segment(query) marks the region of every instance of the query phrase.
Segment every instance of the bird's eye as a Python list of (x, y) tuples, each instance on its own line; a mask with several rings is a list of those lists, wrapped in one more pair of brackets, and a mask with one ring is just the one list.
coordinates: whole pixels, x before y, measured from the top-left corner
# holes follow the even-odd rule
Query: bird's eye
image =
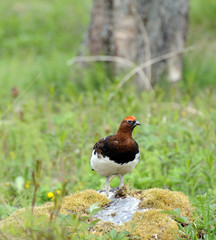
[(133, 121), (129, 120), (126, 122), (130, 123)]

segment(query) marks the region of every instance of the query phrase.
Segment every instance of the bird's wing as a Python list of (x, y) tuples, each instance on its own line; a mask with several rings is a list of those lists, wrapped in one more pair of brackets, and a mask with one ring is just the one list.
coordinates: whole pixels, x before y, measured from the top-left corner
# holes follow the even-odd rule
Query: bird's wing
[(96, 154), (96, 153), (103, 156), (104, 157), (108, 156), (107, 153), (107, 147), (108, 149), (113, 147), (111, 147), (111, 143), (113, 142), (113, 139), (114, 135), (110, 135), (110, 136), (105, 137), (97, 142), (94, 146), (93, 149), (94, 154)]
[(127, 146), (123, 145), (120, 143), (118, 141), (115, 137), (115, 135), (111, 135), (98, 141), (95, 145), (93, 149), (94, 154), (97, 154), (102, 156), (103, 157), (107, 157), (111, 160), (115, 161), (117, 163), (122, 164), (127, 163), (134, 160), (139, 152), (138, 144), (134, 141), (132, 145)]

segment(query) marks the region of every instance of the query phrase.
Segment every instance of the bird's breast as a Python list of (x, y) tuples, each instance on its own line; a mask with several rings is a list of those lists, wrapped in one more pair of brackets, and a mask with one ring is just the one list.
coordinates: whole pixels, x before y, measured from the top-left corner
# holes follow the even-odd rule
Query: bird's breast
[(134, 161), (124, 162), (120, 162), (122, 163), (116, 162), (117, 161), (111, 159), (107, 156), (104, 157), (103, 155), (96, 153), (96, 155), (94, 151), (92, 153), (91, 159), (91, 163), (92, 169), (93, 169), (99, 174), (103, 176), (120, 175), (118, 174), (124, 175), (128, 173), (133, 170), (133, 169), (137, 164), (139, 160), (139, 153), (136, 154), (133, 160)]

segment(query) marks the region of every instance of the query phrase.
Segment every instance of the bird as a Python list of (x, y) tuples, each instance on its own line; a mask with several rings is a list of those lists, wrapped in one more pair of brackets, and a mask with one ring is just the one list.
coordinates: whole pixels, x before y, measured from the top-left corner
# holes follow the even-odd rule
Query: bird
[(106, 183), (104, 188), (106, 192), (107, 196), (109, 196), (110, 187), (109, 180), (111, 176), (118, 176), (120, 180), (119, 185), (119, 189), (124, 185), (123, 180), (124, 175), (132, 171), (139, 162), (139, 147), (137, 142), (133, 139), (132, 134), (133, 130), (137, 125), (141, 125), (139, 121), (138, 122), (134, 116), (128, 116), (122, 121), (116, 134), (114, 135), (107, 136), (103, 138), (96, 142), (93, 148), (91, 157), (90, 161), (91, 165), (93, 171), (95, 171), (100, 175), (106, 177)]

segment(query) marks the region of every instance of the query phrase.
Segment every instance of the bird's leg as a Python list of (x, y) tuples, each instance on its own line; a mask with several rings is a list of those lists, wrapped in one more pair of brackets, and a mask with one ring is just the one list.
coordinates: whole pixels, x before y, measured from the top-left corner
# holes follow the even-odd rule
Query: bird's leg
[[(115, 175), (114, 175), (109, 179), (109, 183), (114, 179)], [(101, 190), (105, 191), (106, 189), (107, 184), (105, 184), (105, 185)]]
[(104, 186), (107, 196), (109, 195), (110, 187), (109, 181), (109, 177), (110, 176), (106, 177), (106, 181), (105, 188)]
[(123, 175), (119, 175), (120, 182), (119, 185), (119, 189), (124, 185), (123, 180)]

